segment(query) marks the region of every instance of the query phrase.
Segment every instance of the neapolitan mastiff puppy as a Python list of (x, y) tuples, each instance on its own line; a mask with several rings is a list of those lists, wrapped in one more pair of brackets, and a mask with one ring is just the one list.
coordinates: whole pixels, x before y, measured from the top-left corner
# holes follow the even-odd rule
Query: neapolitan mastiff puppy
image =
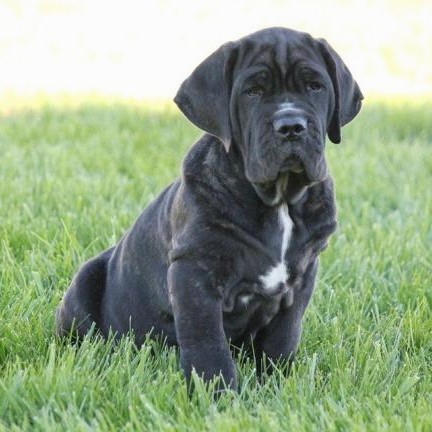
[(313, 291), (318, 264), (318, 255), (326, 247), (330, 234), (336, 229), (336, 213), (332, 180), (328, 172), (324, 152), (326, 133), (335, 144), (341, 141), (340, 129), (358, 114), (363, 99), (360, 89), (340, 57), (324, 40), (314, 39), (308, 34), (282, 28), (269, 28), (224, 45), (202, 62), (182, 84), (174, 100), (190, 121), (206, 132), (191, 149), (184, 160), (181, 178), (169, 186), (145, 210), (117, 245), (85, 263), (75, 277), (58, 310), (57, 324), (60, 335), (74, 331), (81, 337), (94, 325), (106, 337), (111, 329), (119, 337), (132, 330), (139, 345), (148, 332), (164, 337), (168, 345), (179, 345), (182, 368), (189, 379), (193, 369), (207, 380), (219, 375), (234, 389), (238, 384), (229, 344), (236, 346), (251, 343), (258, 360), (264, 354), (271, 360), (292, 360), (299, 342), (302, 318)]

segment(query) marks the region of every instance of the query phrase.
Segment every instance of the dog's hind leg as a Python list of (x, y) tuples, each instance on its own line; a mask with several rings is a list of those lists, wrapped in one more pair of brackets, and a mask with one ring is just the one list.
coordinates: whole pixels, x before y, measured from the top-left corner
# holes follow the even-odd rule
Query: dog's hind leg
[(107, 264), (114, 248), (111, 248), (98, 256), (88, 261), (83, 265), (74, 278), (63, 299), (57, 311), (56, 320), (57, 333), (60, 335), (66, 335), (70, 334), (81, 339), (91, 328), (95, 323), (96, 329), (100, 327), (101, 304), (105, 289), (107, 270)]

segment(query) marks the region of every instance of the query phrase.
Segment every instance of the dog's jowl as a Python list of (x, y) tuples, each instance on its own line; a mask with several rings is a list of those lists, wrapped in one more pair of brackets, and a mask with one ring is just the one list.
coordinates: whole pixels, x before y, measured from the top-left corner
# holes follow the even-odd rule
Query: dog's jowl
[(174, 100), (187, 118), (205, 132), (185, 157), (180, 178), (169, 186), (144, 211), (118, 244), (85, 263), (74, 278), (57, 312), (57, 325), (59, 334), (73, 333), (81, 338), (93, 325), (105, 337), (111, 330), (119, 338), (131, 329), (139, 345), (148, 333), (164, 338), (168, 345), (179, 345), (181, 364), (188, 379), (193, 369), (206, 380), (221, 375), (225, 384), (235, 388), (238, 382), (229, 346), (251, 345), (259, 363), (264, 354), (272, 361), (292, 361), (299, 342), (302, 318), (313, 291), (318, 264), (318, 257), (336, 226), (336, 213), (332, 180), (329, 174), (324, 152), (326, 134), (334, 144), (341, 141), (340, 129), (357, 115), (361, 106), (362, 94), (346, 65), (325, 40), (313, 38), (308, 34), (282, 28), (269, 28), (225, 44), (203, 61), (181, 85)]

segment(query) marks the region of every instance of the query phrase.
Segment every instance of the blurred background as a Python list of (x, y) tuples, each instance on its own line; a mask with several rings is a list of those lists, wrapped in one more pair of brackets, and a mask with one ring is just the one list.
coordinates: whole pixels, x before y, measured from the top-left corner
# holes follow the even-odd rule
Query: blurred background
[(314, 36), (326, 38), (347, 63), (366, 95), (432, 95), (432, 0), (335, 0), (328, 2), (317, 0), (237, 0), (200, 1), (194, 0), (125, 0), (121, 1), (99, 0), (0, 0), (0, 95), (31, 96), (37, 94), (90, 93), (142, 99), (159, 99), (172, 98), (181, 82), (201, 60), (223, 43), (264, 27), (279, 25), (309, 32)]

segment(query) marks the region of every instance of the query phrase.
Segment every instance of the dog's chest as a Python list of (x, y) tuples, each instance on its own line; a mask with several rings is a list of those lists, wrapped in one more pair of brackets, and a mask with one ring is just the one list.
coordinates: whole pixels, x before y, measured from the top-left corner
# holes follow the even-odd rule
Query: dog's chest
[(288, 271), (285, 260), (285, 256), (290, 242), (293, 228), (293, 223), (289, 215), (288, 208), (286, 203), (278, 208), (277, 226), (274, 230), (276, 234), (276, 241), (273, 241), (275, 250), (280, 252), (277, 264), (270, 266), (266, 272), (258, 276), (258, 278), (262, 285), (264, 292), (269, 293), (279, 289), (281, 284), (285, 284), (288, 278)]
[(238, 282), (225, 291), (224, 300), (225, 327), (233, 329), (228, 333), (240, 333), (246, 328), (250, 328), (250, 321), (253, 316), (254, 326), (261, 327), (269, 322), (278, 311), (283, 303), (288, 306), (292, 303), (292, 293), (287, 284), (289, 272), (285, 258), (293, 232), (293, 223), (289, 215), (287, 205), (282, 205), (263, 226), (256, 239), (257, 247), (248, 247), (242, 259), (242, 272), (238, 276)]

